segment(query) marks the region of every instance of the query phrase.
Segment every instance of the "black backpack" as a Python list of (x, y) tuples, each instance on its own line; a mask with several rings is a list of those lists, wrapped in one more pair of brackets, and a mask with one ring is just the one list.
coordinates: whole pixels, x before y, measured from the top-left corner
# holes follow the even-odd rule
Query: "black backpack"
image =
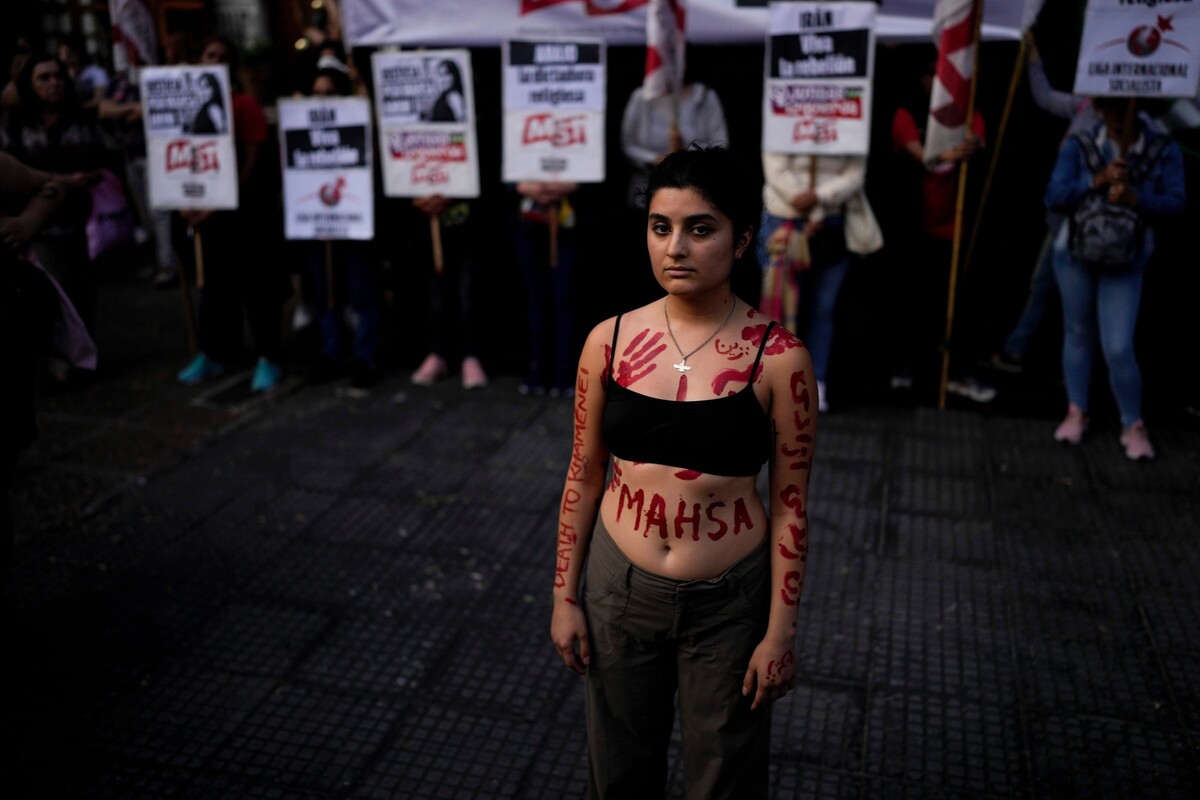
[[(1109, 202), (1107, 188), (1090, 190), (1079, 202), (1069, 217), (1069, 246), (1072, 257), (1096, 271), (1118, 271), (1130, 267), (1138, 256), (1144, 236), (1144, 221), (1140, 213), (1132, 207)], [(1145, 150), (1130, 166), (1128, 182), (1132, 185), (1139, 185), (1169, 143), (1167, 136), (1157, 136), (1150, 141)], [(1081, 131), (1072, 137), (1079, 143), (1090, 171), (1094, 174), (1104, 168), (1105, 162), (1092, 136)]]

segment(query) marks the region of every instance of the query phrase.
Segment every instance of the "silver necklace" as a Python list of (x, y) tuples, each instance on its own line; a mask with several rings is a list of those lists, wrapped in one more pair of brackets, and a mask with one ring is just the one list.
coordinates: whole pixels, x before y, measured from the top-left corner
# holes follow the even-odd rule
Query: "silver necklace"
[(687, 359), (704, 347), (722, 330), (731, 318), (738, 302), (735, 296), (728, 313), (724, 321), (697, 347), (690, 352), (685, 354), (679, 345), (673, 333), (667, 308), (667, 302), (664, 298), (664, 315), (669, 336), (681, 355), (681, 361), (672, 365), (680, 374), (693, 369), (687, 365)]

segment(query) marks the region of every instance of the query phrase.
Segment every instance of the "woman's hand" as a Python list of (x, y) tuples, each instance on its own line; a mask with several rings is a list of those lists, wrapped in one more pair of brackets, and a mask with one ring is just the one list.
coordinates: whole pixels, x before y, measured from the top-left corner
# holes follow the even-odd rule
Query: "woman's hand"
[(1135, 189), (1127, 183), (1123, 181), (1115, 181), (1109, 184), (1107, 194), (1109, 202), (1118, 205), (1125, 205), (1131, 207), (1135, 206), (1137, 202), (1137, 193)]
[(424, 213), (430, 216), (439, 216), (450, 204), (449, 199), (439, 193), (425, 197), (413, 198), (412, 202), (415, 208)]
[(794, 641), (790, 639), (774, 639), (768, 636), (756, 648), (751, 657), (743, 682), (742, 692), (744, 697), (754, 693), (751, 711), (780, 699), (794, 687), (796, 669), (794, 649)]
[(1092, 186), (1098, 190), (1116, 183), (1124, 183), (1128, 178), (1128, 168), (1126, 162), (1122, 159), (1118, 158), (1104, 167), (1092, 177)]
[(815, 192), (810, 189), (794, 195), (790, 202), (791, 206), (800, 214), (806, 213), (818, 203), (818, 197)]
[(586, 621), (582, 610), (573, 599), (556, 597), (551, 624), (551, 637), (555, 647), (566, 666), (581, 675), (586, 674), (586, 669), (591, 660)]
[(0, 216), (0, 243), (14, 251), (20, 251), (36, 232), (36, 228), (20, 216)]

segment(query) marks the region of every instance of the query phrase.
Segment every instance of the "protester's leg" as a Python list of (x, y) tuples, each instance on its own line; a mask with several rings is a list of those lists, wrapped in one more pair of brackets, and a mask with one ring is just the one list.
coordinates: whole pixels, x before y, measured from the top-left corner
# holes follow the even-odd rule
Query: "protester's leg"
[[(198, 317), (200, 351), (220, 364), (228, 364), (239, 357), (242, 351), (244, 322), (242, 298), (241, 277), (237, 274), (240, 262), (236, 254), (237, 241), (236, 228), (232, 224), (232, 212), (216, 212), (200, 226), (204, 284), (201, 289)], [(188, 240), (194, 254), (194, 240)]]
[(474, 301), (474, 272), (476, 265), (468, 244), (465, 240), (462, 245), (462, 251), (458, 255), (458, 278), (456, 282), (458, 315), (457, 335), (461, 346), (461, 356), (466, 357), (478, 355), (477, 327), (476, 312)]
[(676, 684), (674, 648), (665, 642), (674, 622), (673, 592), (651, 594), (633, 589), (633, 568), (598, 522), (591, 542), (587, 566), (584, 607), (587, 615), (591, 656), (586, 678), (586, 695), (589, 759), (589, 797), (593, 800), (659, 799), (665, 797), (670, 736), (674, 721)]
[(551, 386), (558, 391), (570, 391), (574, 389), (578, 356), (575, 337), (575, 300), (574, 291), (575, 273), (578, 256), (577, 240), (574, 231), (560, 231), (556, 265), (550, 268), (551, 309), (554, 316), (554, 373)]
[(1058, 228), (1049, 230), (1043, 240), (1031, 278), (1029, 294), (1022, 313), (1013, 329), (1006, 339), (1002, 349), (1003, 354), (1012, 357), (1022, 357), (1032, 337), (1050, 305), (1053, 292), (1056, 287), (1053, 264), (1053, 242)]
[[(686, 796), (731, 800), (766, 799), (768, 788), (770, 729), (770, 706), (750, 710), (753, 696), (743, 698), (741, 688), (749, 660), (766, 631), (769, 610), (770, 556), (765, 546), (734, 566), (721, 581), (694, 581), (680, 588), (681, 623), (678, 638), (679, 705)], [(701, 587), (692, 595), (691, 587)]]
[(549, 275), (544, 252), (547, 242), (544, 226), (518, 219), (514, 228), (514, 246), (526, 289), (528, 342), (530, 366), (524, 385), (532, 392), (544, 391), (547, 377), (546, 362), (549, 321)]
[(282, 310), (289, 286), (284, 267), (268, 248), (259, 244), (271, 240), (262, 240), (257, 228), (264, 223), (263, 219), (247, 215), (235, 221), (236, 229), (242, 233), (238, 238), (243, 250), (235, 256), (235, 262), (243, 271), (244, 278), (243, 289), (247, 320), (253, 339), (255, 351), (259, 358), (278, 364), (282, 355)]
[(323, 243), (306, 243), (306, 261), (312, 286), (317, 318), (322, 335), (322, 357), (331, 361), (338, 361), (341, 357), (342, 322), (337, 310), (338, 304), (330, 301), (330, 294), (335, 288), (328, 286), (328, 272), (326, 262), (326, 249)]
[(1088, 392), (1092, 367), (1093, 347), (1096, 337), (1096, 277), (1082, 265), (1070, 257), (1064, 246), (1056, 246), (1054, 253), (1055, 276), (1060, 290), (1063, 316), (1063, 340), (1062, 365), (1069, 403), (1086, 413), (1088, 409)]
[(379, 288), (366, 246), (358, 242), (345, 242), (339, 252), (340, 263), (346, 275), (350, 302), (359, 321), (354, 335), (354, 356), (357, 361), (370, 365), (375, 365), (378, 352), (380, 332)]
[(1142, 379), (1134, 348), (1134, 338), (1143, 282), (1143, 274), (1141, 269), (1122, 274), (1104, 276), (1098, 281), (1096, 301), (1097, 319), (1101, 349), (1108, 368), (1110, 383), (1120, 414), (1122, 425), (1127, 427), (1142, 418)]
[(849, 270), (849, 258), (844, 258), (831, 265), (816, 265), (801, 277), (801, 336), (812, 359), (814, 375), (823, 383), (827, 380), (829, 358), (833, 341), (836, 305), (844, 279)]

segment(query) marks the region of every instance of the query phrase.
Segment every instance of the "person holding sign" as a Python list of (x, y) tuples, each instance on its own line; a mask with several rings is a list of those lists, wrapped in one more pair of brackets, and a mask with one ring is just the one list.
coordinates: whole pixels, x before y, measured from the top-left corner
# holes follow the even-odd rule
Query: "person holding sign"
[(475, 237), (472, 215), (477, 212), (475, 203), (436, 194), (412, 199), (414, 209), (449, 233), (445, 238), (440, 266), (436, 264), (430, 287), (430, 351), (411, 377), (413, 384), (429, 387), (449, 373), (448, 358), (454, 353), (462, 356), (460, 378), (463, 388), (470, 390), (487, 388), (488, 378), (477, 355), (477, 337), (478, 325), (473, 276), (477, 261), (474, 245)]
[(834, 314), (841, 286), (850, 265), (849, 254), (865, 255), (882, 248), (882, 236), (864, 195), (866, 156), (814, 156), (798, 154), (763, 153), (765, 211), (759, 240), (765, 259), (761, 309), (791, 327), (798, 327), (813, 359), (820, 411), (828, 410), (825, 389), (834, 328)]
[[(283, 277), (277, 261), (258, 252), (264, 239), (263, 231), (279, 227), (275, 220), (268, 220), (264, 213), (275, 208), (274, 190), (265, 179), (265, 169), (272, 159), (260, 157), (268, 137), (267, 120), (259, 103), (250, 95), (235, 88), (231, 99), (233, 132), (237, 154), (239, 205), (236, 210), (185, 209), (178, 212), (177, 239), (197, 231), (203, 235), (204, 278), (199, 309), (199, 353), (176, 377), (183, 385), (194, 385), (223, 374), (226, 365), (240, 353), (243, 336), (243, 308), (252, 333), (257, 359), (250, 390), (258, 394), (277, 388), (283, 374), (278, 362), (281, 347), (280, 320), (283, 298)], [(237, 81), (239, 60), (236, 47), (222, 36), (208, 38), (199, 57), (202, 64), (229, 64), (231, 80)], [(181, 241), (176, 251), (189, 258), (195, 250)], [(215, 115), (199, 115), (216, 125)]]
[[(807, 553), (807, 489), (817, 424), (811, 360), (799, 339), (734, 295), (730, 281), (735, 263), (753, 249), (762, 207), (759, 183), (725, 148), (695, 148), (668, 155), (649, 176), (646, 238), (653, 272), (667, 296), (595, 326), (586, 342), (577, 369), (573, 447), (560, 507), (551, 638), (566, 667), (586, 676), (589, 755), (589, 795), (594, 798), (665, 797), (668, 755), (676, 707), (681, 715), (685, 793), (688, 798), (766, 798), (771, 706), (794, 685), (796, 621)], [(770, 461), (769, 507), (756, 491), (756, 477)], [(585, 592), (579, 592), (586, 561)]]
[[(312, 376), (317, 381), (331, 379), (342, 373), (342, 355), (344, 334), (340, 298), (347, 297), (356, 319), (353, 335), (353, 355), (349, 372), (351, 391), (366, 392), (383, 377), (376, 364), (380, 338), (380, 295), (368, 242), (349, 239), (327, 239), (323, 242), (312, 242), (307, 245), (307, 261), (322, 339), (322, 353)], [(348, 67), (334, 56), (323, 56), (318, 62), (311, 89), (312, 97), (347, 97), (352, 95), (353, 88)], [(322, 187), (323, 192), (334, 194), (342, 191), (340, 183)], [(341, 198), (328, 197), (322, 200), (333, 203)]]
[(570, 199), (579, 184), (548, 181), (523, 181), (516, 184), (519, 200), (519, 216), (513, 230), (518, 261), (527, 289), (527, 323), (529, 339), (529, 369), (519, 389), (522, 394), (561, 396), (571, 396), (574, 391), (571, 364), (576, 352), (574, 346), (575, 327), (573, 285), (578, 252), (576, 211)]
[(1054, 270), (1060, 289), (1064, 319), (1063, 369), (1069, 403), (1066, 417), (1054, 432), (1055, 441), (1078, 445), (1088, 426), (1088, 396), (1095, 344), (1098, 338), (1123, 426), (1120, 442), (1128, 459), (1147, 462), (1156, 456), (1141, 415), (1142, 383), (1134, 348), (1134, 336), (1145, 268), (1154, 252), (1154, 223), (1164, 216), (1182, 214), (1186, 203), (1182, 151), (1144, 116), (1132, 114), (1134, 99), (1098, 97), (1092, 103), (1104, 121), (1088, 132), (1072, 136), (1062, 146), (1044, 197), (1047, 208), (1068, 215), (1068, 224), (1061, 227), (1053, 245)]

